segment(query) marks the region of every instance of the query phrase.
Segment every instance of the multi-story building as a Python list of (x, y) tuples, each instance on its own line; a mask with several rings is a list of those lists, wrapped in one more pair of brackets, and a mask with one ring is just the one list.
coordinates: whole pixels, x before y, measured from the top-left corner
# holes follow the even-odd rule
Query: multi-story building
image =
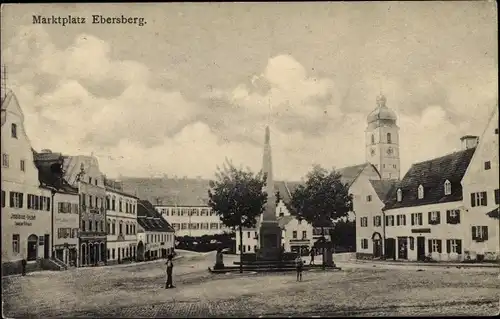
[(361, 176), (350, 186), (350, 191), (353, 196), (353, 205), (356, 216), (356, 259), (381, 259), (384, 255), (384, 231), (385, 229), (383, 211), (388, 196), (392, 190), (397, 185), (397, 181), (391, 180), (377, 180), (369, 179), (365, 176)]
[(436, 261), (463, 260), (463, 244), (470, 231), (468, 225), (464, 225), (464, 217), (467, 212), (463, 204), (463, 197), (461, 181), (474, 153), (476, 136), (466, 143), (467, 149), (419, 163), (413, 164), (402, 180), (390, 194), (384, 209), (385, 235), (385, 256), (390, 259), (413, 260), (423, 260), (429, 257)]
[(105, 205), (106, 199), (106, 191), (104, 183), (104, 177), (99, 168), (97, 159), (93, 156), (65, 156), (63, 165), (64, 179), (71, 185), (79, 188), (80, 204), (80, 219), (79, 246), (80, 266), (98, 265), (100, 263), (106, 263), (107, 254), (106, 243), (107, 238), (106, 209)]
[(52, 193), (52, 200), (53, 204), (51, 208), (52, 216), (52, 238), (53, 252), (52, 257), (68, 266), (78, 266), (78, 242), (79, 220), (79, 201), (78, 188), (70, 186), (63, 178), (62, 166), (64, 161), (63, 156), (59, 153), (54, 153), (43, 149), (41, 153), (34, 153), (35, 159), (35, 163), (39, 172), (39, 179), (42, 187), (49, 189)]
[(135, 260), (136, 255), (137, 235), (137, 204), (138, 198), (123, 191), (120, 183), (105, 178), (106, 191), (107, 227), (107, 261), (112, 263), (116, 262), (120, 263), (125, 260)]
[(210, 235), (231, 232), (231, 229), (224, 226), (220, 219), (211, 209), (208, 205), (208, 197), (209, 181), (198, 178), (160, 178), (152, 179), (130, 178), (122, 178), (123, 190), (130, 193), (136, 193), (138, 197), (147, 200), (153, 204), (155, 208), (174, 228), (176, 232), (176, 236), (188, 236), (199, 237), (205, 235)]
[(174, 251), (175, 239), (175, 231), (165, 219), (157, 212), (155, 208), (150, 202), (144, 200), (140, 200), (137, 204), (137, 222), (138, 226), (137, 233), (137, 258), (139, 261), (156, 259), (161, 258), (165, 258)]
[[(463, 223), (469, 228), (463, 244), (465, 259), (474, 259), (497, 260), (500, 255), (500, 251), (499, 225), (500, 221), (498, 212), (500, 203), (499, 184), (499, 153), (498, 105), (493, 112), (485, 130), (479, 140), (478, 145), (461, 183), (462, 183), (464, 196), (464, 204), (467, 210), (463, 218)], [(470, 143), (475, 141), (469, 138), (464, 138), (463, 143)]]
[(49, 259), (51, 250), (51, 191), (45, 188), (41, 188), (38, 176), (38, 171), (34, 163), (32, 148), (24, 126), (24, 116), (19, 103), (15, 95), (10, 90), (1, 100), (1, 140), (2, 172), (1, 176), (2, 232), (2, 270), (4, 274), (21, 272), (21, 261), (26, 258), (29, 268), (35, 268), (39, 266), (38, 259)]

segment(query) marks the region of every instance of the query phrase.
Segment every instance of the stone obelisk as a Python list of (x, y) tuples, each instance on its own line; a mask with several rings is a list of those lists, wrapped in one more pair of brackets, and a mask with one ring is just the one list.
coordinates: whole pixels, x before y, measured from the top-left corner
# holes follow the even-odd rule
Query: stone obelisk
[(263, 158), (263, 165), (262, 169), (267, 178), (266, 179), (264, 190), (267, 194), (267, 201), (263, 215), (260, 230), (260, 242), (259, 259), (274, 260), (279, 259), (281, 247), (281, 229), (277, 221), (276, 214), (276, 201), (272, 168), (272, 160), (270, 140), (270, 131), (267, 125), (265, 133), (265, 140)]

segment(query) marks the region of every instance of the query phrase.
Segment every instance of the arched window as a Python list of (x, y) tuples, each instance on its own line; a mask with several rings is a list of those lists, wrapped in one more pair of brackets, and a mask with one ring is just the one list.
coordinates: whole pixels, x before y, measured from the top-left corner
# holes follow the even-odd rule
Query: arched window
[(119, 235), (123, 235), (123, 221), (120, 221), (119, 224)]
[(112, 229), (112, 234), (115, 235), (116, 235), (116, 220), (113, 220), (112, 224), (113, 222)]
[(451, 182), (448, 180), (446, 180), (444, 184), (444, 191), (445, 195), (450, 195), (451, 193)]
[(32, 234), (28, 237), (27, 242), (27, 261), (32, 261), (37, 259), (38, 247), (38, 239), (37, 235), (33, 234)]
[(115, 211), (116, 209), (116, 198), (114, 195), (112, 198), (112, 203), (111, 210)]
[(375, 138), (373, 134), (371, 136), (371, 144), (374, 145), (375, 143)]
[(106, 209), (109, 210), (111, 209), (110, 196), (106, 196)]
[(111, 234), (111, 220), (109, 219), (107, 219), (107, 233), (110, 234)]
[(128, 235), (129, 235), (129, 225), (127, 222), (126, 224), (125, 227), (126, 225), (126, 230), (125, 234)]
[(392, 143), (392, 138), (391, 133), (387, 133), (387, 143), (390, 144)]
[(397, 201), (400, 202), (402, 201), (402, 191), (403, 190), (399, 189), (397, 191)]
[(418, 190), (418, 199), (423, 199), (424, 197), (424, 187), (421, 185), (419, 185)]

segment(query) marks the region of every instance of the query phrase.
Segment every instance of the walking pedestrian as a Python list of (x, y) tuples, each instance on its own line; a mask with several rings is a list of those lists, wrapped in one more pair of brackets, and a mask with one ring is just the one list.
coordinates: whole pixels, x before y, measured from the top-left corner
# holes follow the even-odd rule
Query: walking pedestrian
[(310, 256), (310, 265), (314, 265), (315, 252), (313, 247), (312, 249), (311, 247)]
[(21, 262), (22, 268), (22, 276), (25, 276), (26, 274), (26, 268), (27, 262), (25, 258), (23, 258)]
[(299, 253), (295, 261), (296, 265), (297, 277), (297, 281), (302, 281), (303, 262), (303, 261)]
[(173, 256), (171, 255), (172, 254), (168, 255), (166, 265), (167, 265), (166, 272), (166, 277), (167, 275), (165, 289), (171, 288), (175, 288), (175, 286), (173, 286), (172, 274), (173, 270), (173, 260), (172, 262)]

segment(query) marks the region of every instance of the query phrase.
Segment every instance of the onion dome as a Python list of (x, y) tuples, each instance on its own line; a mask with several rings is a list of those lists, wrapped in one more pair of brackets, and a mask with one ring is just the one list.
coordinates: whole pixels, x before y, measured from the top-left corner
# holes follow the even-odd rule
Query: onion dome
[(377, 108), (372, 111), (368, 116), (367, 118), (367, 122), (368, 124), (379, 120), (387, 120), (396, 122), (397, 118), (396, 114), (390, 109), (386, 106), (386, 97), (383, 95), (379, 95), (377, 98)]

